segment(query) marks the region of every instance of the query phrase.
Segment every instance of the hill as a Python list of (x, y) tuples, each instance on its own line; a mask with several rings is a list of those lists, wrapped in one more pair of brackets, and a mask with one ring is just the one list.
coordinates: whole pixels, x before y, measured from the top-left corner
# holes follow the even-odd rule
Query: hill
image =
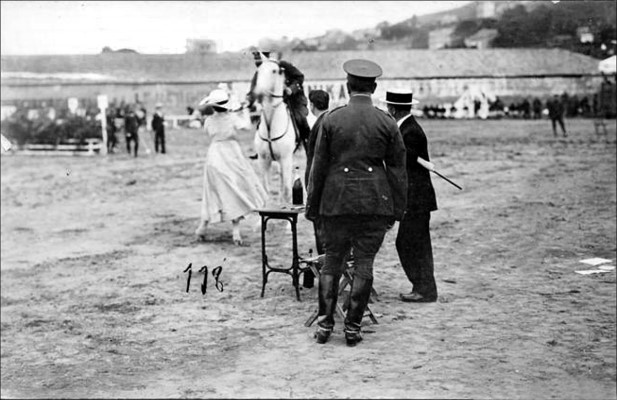
[[(413, 9), (401, 9), (402, 14), (409, 12), (409, 18), (395, 24), (383, 22), (373, 27), (357, 30), (350, 33), (339, 30), (331, 30), (320, 36), (305, 39), (261, 41), (260, 46), (283, 51), (369, 50), (425, 48), (450, 48), (467, 47), (464, 40), (484, 29), (495, 29), (496, 35), (490, 47), (513, 48), (529, 47), (548, 48), (561, 48), (598, 58), (605, 58), (614, 54), (617, 42), (616, 3), (612, 1), (563, 1), (558, 3), (533, 1), (504, 2), (486, 1), (475, 1), (451, 10), (420, 16), (413, 15)], [(431, 34), (449, 27), (452, 32), (448, 33), (442, 42), (431, 44), (429, 38)]]

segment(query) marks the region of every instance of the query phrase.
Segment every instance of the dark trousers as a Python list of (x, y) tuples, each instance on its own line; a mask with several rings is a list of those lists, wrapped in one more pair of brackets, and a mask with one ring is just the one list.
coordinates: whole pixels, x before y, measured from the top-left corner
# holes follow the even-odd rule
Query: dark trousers
[[(317, 255), (325, 254), (325, 246), (323, 238), (323, 225), (320, 219), (318, 219), (313, 222)], [(303, 282), (303, 287), (308, 288), (312, 288), (314, 285), (314, 279), (315, 277), (313, 273), (310, 269), (306, 269), (303, 273), (304, 277)]]
[(107, 133), (108, 138), (106, 139), (108, 140), (107, 144), (108, 152), (112, 152), (113, 150), (117, 145), (118, 140), (117, 139), (116, 134), (114, 131), (108, 130)]
[(430, 233), (430, 212), (425, 212), (411, 213), (408, 211), (399, 225), (396, 241), (396, 247), (403, 269), (409, 280), (413, 285), (413, 291), (418, 293), (427, 298), (437, 298), (437, 289), (434, 274), (434, 268), (432, 248)]
[(316, 250), (318, 255), (325, 254), (324, 232), (323, 223), (319, 218), (313, 222), (315, 238)]
[(563, 117), (558, 117), (556, 118), (551, 118), (553, 132), (555, 137), (557, 136), (557, 131), (556, 127), (557, 123), (560, 125), (564, 138), (566, 135), (566, 131), (564, 122)]
[(132, 140), (134, 143), (134, 156), (137, 157), (138, 153), (139, 141), (139, 137), (137, 133), (127, 133), (126, 136), (126, 144), (129, 155), (131, 154), (131, 148), (130, 144)]
[(165, 146), (165, 134), (164, 130), (158, 130), (160, 131), (155, 131), (155, 136), (154, 140), (155, 148), (155, 152), (159, 153), (159, 145), (161, 149), (161, 153), (164, 154), (166, 153)]

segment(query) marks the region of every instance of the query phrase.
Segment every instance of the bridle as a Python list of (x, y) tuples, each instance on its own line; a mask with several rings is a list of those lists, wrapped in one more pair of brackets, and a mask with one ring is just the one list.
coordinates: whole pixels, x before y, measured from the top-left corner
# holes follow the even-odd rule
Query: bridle
[[(258, 134), (260, 139), (267, 142), (269, 147), (270, 152), (272, 159), (276, 161), (273, 150), (272, 146), (272, 142), (276, 141), (280, 139), (285, 136), (288, 131), (291, 118), (290, 112), (287, 107), (287, 125), (283, 131), (281, 135), (274, 138), (271, 137), (271, 125), (272, 119), (269, 122), (264, 109), (262, 108), (261, 116), (263, 120), (266, 124), (268, 137), (266, 138)], [(267, 90), (269, 96), (276, 99), (281, 99), (281, 101), (274, 105), (273, 105), (272, 109), (273, 111), (271, 116), (273, 116), (276, 109), (284, 103), (283, 98), (283, 94), (278, 95), (274, 93), (270, 90)], [(277, 61), (273, 60), (268, 61), (275, 63), (280, 67), (280, 65)]]

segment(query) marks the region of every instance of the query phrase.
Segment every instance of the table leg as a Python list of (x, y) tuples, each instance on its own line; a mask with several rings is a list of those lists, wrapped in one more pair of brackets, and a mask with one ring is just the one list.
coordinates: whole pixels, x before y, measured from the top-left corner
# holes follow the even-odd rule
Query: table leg
[(292, 232), (292, 249), (293, 253), (292, 264), (292, 274), (293, 284), (295, 287), (298, 302), (300, 300), (299, 283), (299, 258), (297, 246), (297, 218), (293, 216), (291, 220), (290, 220)]
[(265, 234), (266, 230), (267, 218), (263, 216), (261, 218), (261, 234), (262, 256), (262, 284), (261, 297), (264, 297), (266, 282), (267, 284), (266, 263), (267, 265), (266, 249)]

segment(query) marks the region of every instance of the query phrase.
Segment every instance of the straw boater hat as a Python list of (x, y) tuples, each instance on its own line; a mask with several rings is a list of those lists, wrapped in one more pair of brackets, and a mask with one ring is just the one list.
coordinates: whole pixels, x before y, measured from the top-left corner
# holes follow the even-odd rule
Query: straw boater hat
[(260, 60), (261, 58), (261, 53), (264, 56), (269, 58), (269, 57), (271, 53), (270, 51), (253, 51), (252, 53), (254, 57), (255, 60)]
[(381, 99), (388, 104), (399, 105), (412, 105), (419, 104), (419, 101), (413, 98), (413, 93), (408, 90), (401, 89), (397, 90), (387, 91), (385, 99)]
[(218, 88), (211, 91), (209, 95), (200, 101), (199, 107), (204, 107), (209, 106), (222, 108), (229, 109), (229, 96), (227, 92), (222, 89)]

